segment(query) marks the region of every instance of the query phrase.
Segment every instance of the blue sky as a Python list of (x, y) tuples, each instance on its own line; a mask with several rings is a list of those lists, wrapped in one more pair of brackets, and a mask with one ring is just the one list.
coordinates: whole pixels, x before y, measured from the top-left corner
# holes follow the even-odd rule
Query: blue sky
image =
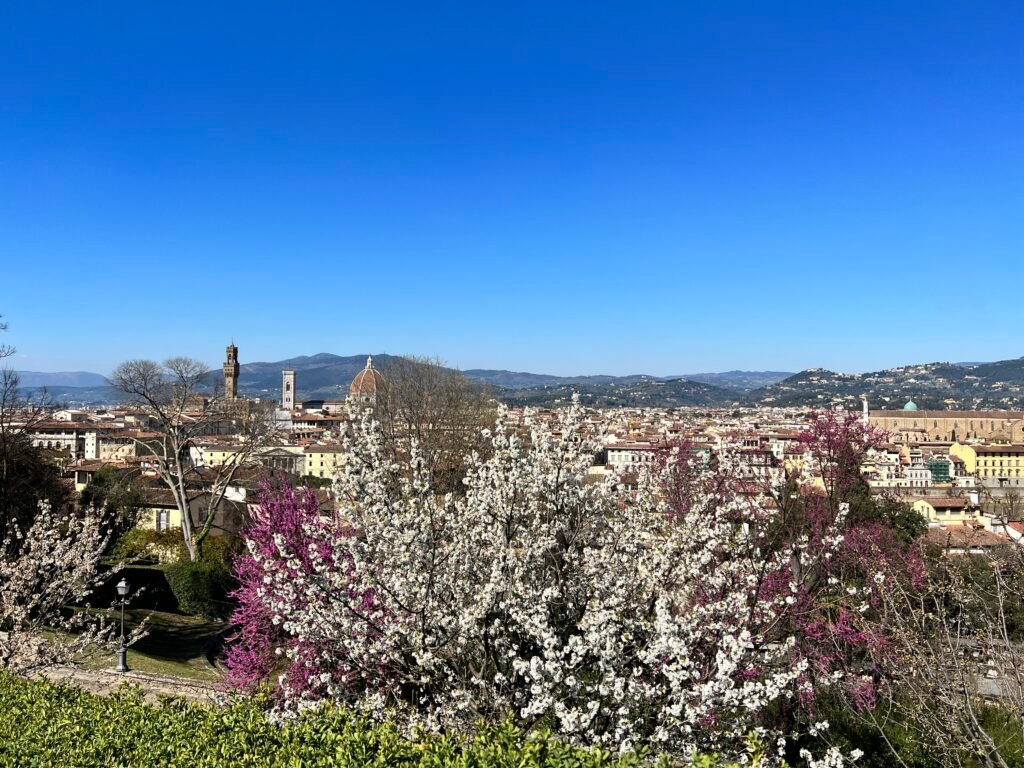
[(22, 3), (5, 8), (0, 45), (0, 306), (22, 369), (109, 371), (120, 359), (188, 354), (218, 363), (233, 336), (243, 362), (330, 351), (428, 354), (463, 368), (496, 367), (552, 373), (678, 373), (738, 368), (870, 370), (912, 362), (999, 359), (1024, 355), (1019, 319), (1024, 253), (1024, 12), (1018, 2), (676, 2), (184, 4)]

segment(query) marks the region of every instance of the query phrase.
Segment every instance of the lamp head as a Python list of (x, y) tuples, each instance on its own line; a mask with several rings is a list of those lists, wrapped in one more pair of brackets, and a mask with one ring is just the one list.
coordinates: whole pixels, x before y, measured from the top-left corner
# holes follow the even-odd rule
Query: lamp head
[(119, 597), (123, 598), (127, 595), (129, 590), (129, 586), (125, 578), (123, 578), (117, 583), (116, 587), (117, 593)]

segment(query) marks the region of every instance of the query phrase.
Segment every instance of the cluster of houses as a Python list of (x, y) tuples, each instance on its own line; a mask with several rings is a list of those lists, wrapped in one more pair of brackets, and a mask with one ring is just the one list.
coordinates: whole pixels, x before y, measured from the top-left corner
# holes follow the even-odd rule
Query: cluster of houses
[[(883, 431), (886, 441), (868, 451), (862, 472), (873, 493), (900, 496), (929, 523), (928, 536), (958, 552), (1022, 542), (1024, 532), (1024, 413), (920, 411), (912, 401), (902, 410), (863, 411), (864, 422)], [(808, 410), (773, 408), (722, 410), (619, 408), (587, 410), (586, 425), (601, 447), (591, 471), (596, 480), (611, 478), (628, 484), (640, 469), (658, 460), (669, 445), (683, 446), (705, 460), (729, 450), (732, 473), (754, 485), (777, 484), (793, 474), (814, 480), (815, 464), (798, 436), (808, 427)], [(241, 447), (232, 434), (203, 434), (190, 442), (187, 458), (197, 487), (192, 510), (197, 517), (210, 514), (202, 485), (223, 467), (238, 463), (217, 505), (213, 535), (233, 535), (247, 518), (261, 477), (278, 471), (317, 488), (325, 506), (330, 505), (329, 484), (343, 468), (344, 456), (340, 438), (347, 419), (346, 400), (298, 401), (296, 371), (282, 371), (281, 399), (274, 414), (273, 437), (239, 462)], [(161, 531), (182, 524), (173, 496), (156, 476), (154, 459), (145, 442), (161, 438), (144, 409), (121, 407), (86, 410), (61, 409), (29, 427), (34, 445), (51, 452), (64, 466), (67, 482), (80, 493), (104, 467), (137, 478), (144, 492), (138, 525)], [(372, 406), (386, 381), (370, 359), (350, 384), (347, 400)], [(237, 350), (232, 344), (224, 367), (227, 398), (239, 400)], [(555, 412), (540, 410), (532, 418), (555, 420)]]

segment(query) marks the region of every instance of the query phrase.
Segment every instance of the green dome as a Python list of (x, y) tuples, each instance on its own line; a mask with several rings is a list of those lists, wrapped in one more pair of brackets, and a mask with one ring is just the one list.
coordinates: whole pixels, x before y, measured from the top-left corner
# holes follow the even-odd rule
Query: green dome
[(913, 400), (909, 400), (905, 405), (903, 409), (905, 411), (918, 411), (919, 409), (917, 405)]

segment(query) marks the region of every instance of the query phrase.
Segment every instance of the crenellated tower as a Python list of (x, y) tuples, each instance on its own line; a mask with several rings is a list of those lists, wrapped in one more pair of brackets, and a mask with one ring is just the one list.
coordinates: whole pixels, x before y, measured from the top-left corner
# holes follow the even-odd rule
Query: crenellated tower
[(223, 366), (225, 390), (225, 399), (229, 400), (233, 400), (237, 399), (237, 386), (240, 367), (238, 361), (238, 350), (233, 341), (226, 349), (226, 360)]

